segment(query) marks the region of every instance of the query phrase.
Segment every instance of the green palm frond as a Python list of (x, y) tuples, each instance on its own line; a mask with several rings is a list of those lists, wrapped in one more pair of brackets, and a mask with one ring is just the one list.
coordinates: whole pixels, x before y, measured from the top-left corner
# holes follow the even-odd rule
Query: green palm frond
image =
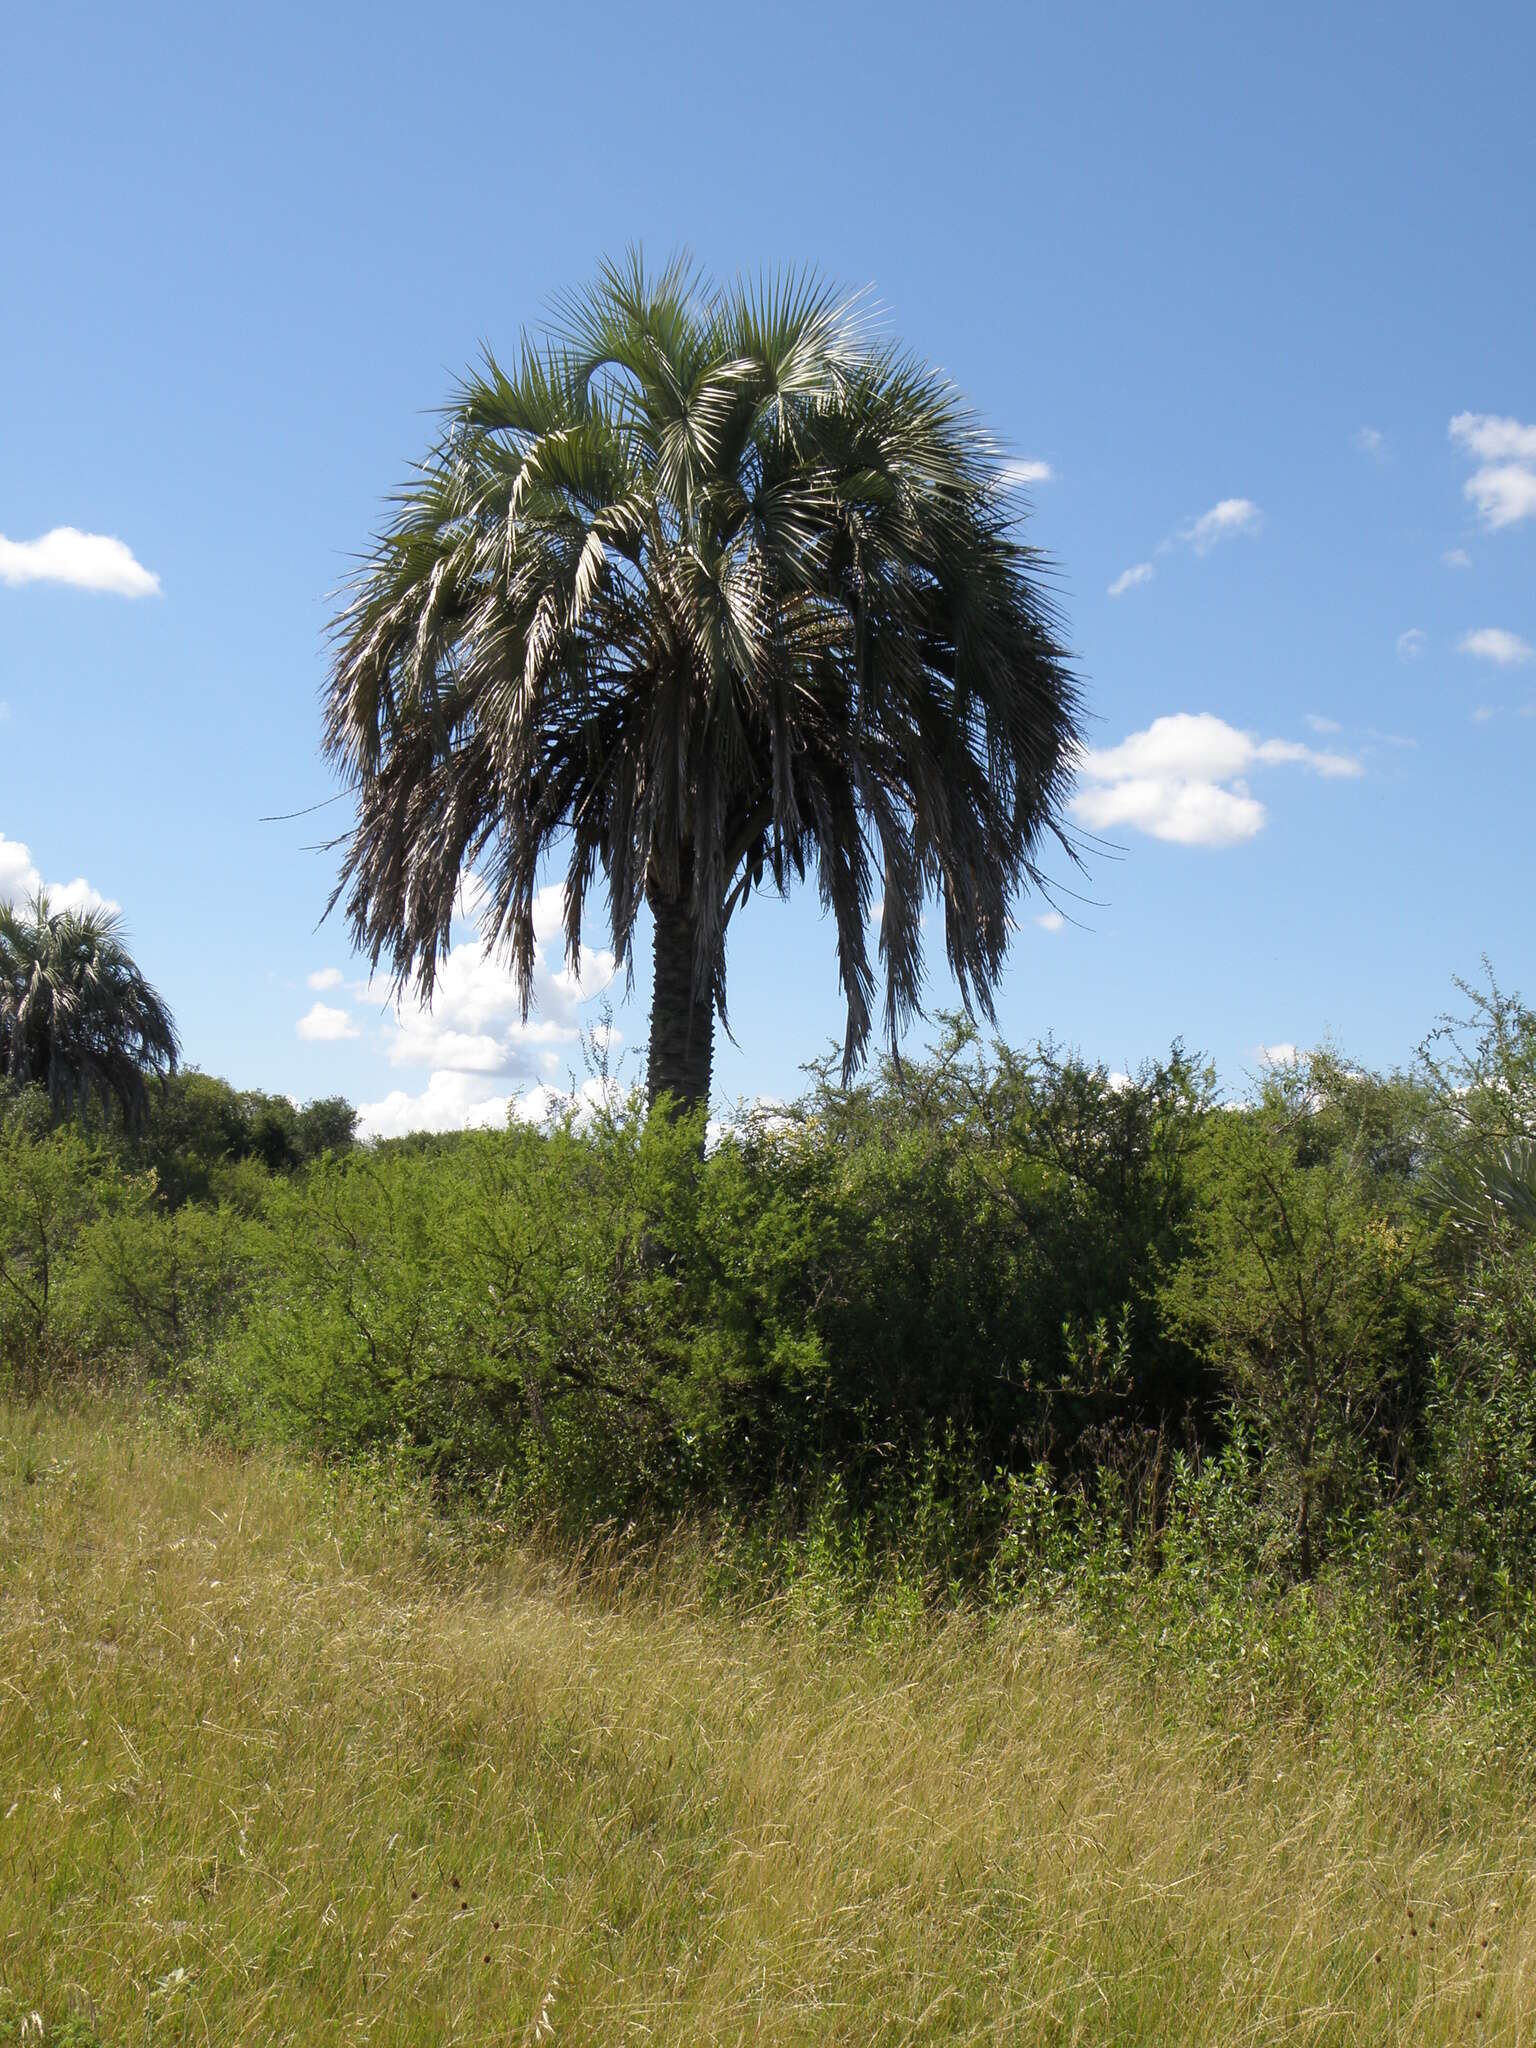
[(362, 950), (430, 998), (463, 869), (475, 865), (489, 888), (490, 942), (504, 946), (528, 1000), (534, 961), (533, 900), (548, 852), (564, 853), (568, 952), (577, 965), (588, 889), (603, 877), (613, 949), (626, 963), (642, 903), (685, 899), (697, 938), (696, 980), (724, 1013), (727, 924), (753, 891), (813, 875), (835, 930), (850, 1069), (865, 1050), (879, 1003), (893, 1037), (921, 1004), (923, 904), (940, 905), (946, 954), (965, 1001), (989, 1015), (1020, 892), (1037, 883), (1050, 845), (1076, 857), (1063, 825), (1080, 708), (1040, 557), (1022, 543), (995, 446), (945, 379), (862, 327), (855, 304), (801, 271), (715, 288), (684, 258), (652, 276), (637, 255), (604, 267), (593, 287), (560, 301), (550, 333), (523, 341), (510, 367), (488, 356), (451, 398), (439, 443), (405, 488), (336, 622), (324, 744), (356, 795), (357, 813), (337, 891)]
[(1444, 1161), (1425, 1176), (1423, 1187), (1427, 1203), (1457, 1229), (1475, 1240), (1487, 1236), (1501, 1224), (1523, 1233), (1536, 1232), (1536, 1142), (1515, 1137)]

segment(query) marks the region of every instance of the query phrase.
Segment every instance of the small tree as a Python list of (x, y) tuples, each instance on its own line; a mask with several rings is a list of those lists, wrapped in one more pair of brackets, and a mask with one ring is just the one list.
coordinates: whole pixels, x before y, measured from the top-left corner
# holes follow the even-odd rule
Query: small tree
[(1194, 1255), (1171, 1276), (1162, 1295), (1172, 1323), (1199, 1343), (1224, 1376), (1235, 1416), (1264, 1444), (1293, 1529), (1300, 1572), (1312, 1575), (1332, 1517), (1378, 1468), (1391, 1467), (1411, 1411), (1411, 1382), (1425, 1358), (1429, 1300), (1424, 1288), (1425, 1243), (1391, 1145), (1383, 1146), (1381, 1085), (1355, 1080), (1334, 1061), (1299, 1062), (1267, 1078), (1257, 1104), (1207, 1123), (1204, 1202)]
[(67, 1256), (81, 1228), (99, 1214), (120, 1180), (114, 1169), (78, 1133), (66, 1127), (52, 1130), (24, 1103), (0, 1122), (0, 1368), (30, 1399), (38, 1396), (56, 1360), (60, 1286)]
[(180, 1047), (170, 1011), (127, 952), (121, 918), (103, 910), (54, 909), (46, 893), (38, 892), (24, 908), (0, 904), (0, 1070), (14, 1083), (45, 1089), (54, 1115), (86, 1114), (93, 1096), (105, 1107), (115, 1102), (127, 1123), (141, 1122), (147, 1105), (147, 1077), (174, 1072)]

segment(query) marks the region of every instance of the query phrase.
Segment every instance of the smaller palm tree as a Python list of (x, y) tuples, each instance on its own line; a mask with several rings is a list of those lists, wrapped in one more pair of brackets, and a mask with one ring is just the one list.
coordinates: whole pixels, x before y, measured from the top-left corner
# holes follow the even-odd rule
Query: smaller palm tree
[(103, 910), (53, 909), (46, 892), (38, 892), (25, 907), (0, 904), (0, 1072), (15, 1083), (45, 1088), (56, 1115), (86, 1114), (93, 1095), (106, 1107), (115, 1101), (127, 1123), (140, 1122), (148, 1108), (147, 1080), (175, 1071), (180, 1047), (171, 1013), (127, 952), (121, 918)]

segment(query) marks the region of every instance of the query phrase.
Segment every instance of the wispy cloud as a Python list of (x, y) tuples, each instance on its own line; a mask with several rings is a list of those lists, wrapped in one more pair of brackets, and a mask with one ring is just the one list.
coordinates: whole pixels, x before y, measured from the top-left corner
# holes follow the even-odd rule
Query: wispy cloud
[(1250, 499), (1233, 497), (1223, 500), (1179, 531), (1178, 538), (1190, 546), (1197, 555), (1203, 556), (1222, 540), (1239, 534), (1256, 532), (1262, 523), (1260, 508)]
[(141, 566), (125, 543), (115, 537), (84, 532), (72, 527), (58, 527), (30, 542), (11, 541), (0, 534), (0, 583), (13, 587), (40, 582), (58, 583), (83, 590), (135, 598), (156, 595), (160, 590), (159, 577)]
[(1149, 561), (1142, 561), (1125, 570), (1109, 585), (1107, 594), (1112, 598), (1117, 598), (1129, 590), (1152, 580), (1155, 575), (1154, 565)]
[(1354, 445), (1358, 451), (1379, 462), (1384, 461), (1386, 457), (1386, 442), (1384, 434), (1378, 429), (1369, 425), (1360, 427), (1354, 437)]
[[(1197, 556), (1204, 557), (1222, 540), (1241, 534), (1256, 532), (1262, 524), (1262, 514), (1257, 504), (1246, 498), (1233, 497), (1222, 500), (1198, 517), (1188, 522), (1158, 543), (1153, 555), (1162, 556), (1179, 547), (1187, 547)], [(1108, 587), (1108, 596), (1115, 598), (1138, 586), (1150, 582), (1156, 574), (1154, 561), (1149, 559), (1136, 563), (1121, 573)]]
[(1048, 461), (1033, 459), (1010, 459), (1000, 464), (1000, 473), (1006, 485), (1012, 488), (1023, 488), (1054, 480), (1054, 470)]
[(1421, 656), (1427, 644), (1427, 636), (1423, 629), (1415, 627), (1406, 630), (1399, 634), (1396, 643), (1396, 649), (1399, 659), (1406, 661), (1414, 660)]
[(1065, 919), (1063, 914), (1058, 911), (1051, 909), (1037, 915), (1034, 920), (1037, 926), (1049, 933), (1056, 933), (1064, 929)]
[(1364, 773), (1359, 761), (1350, 755), (1315, 750), (1298, 741), (1259, 738), (1209, 713), (1165, 715), (1113, 748), (1085, 751), (1078, 761), (1079, 787), (1071, 806), (1074, 817), (1093, 831), (1111, 831), (1128, 826), (1170, 843), (1215, 848), (1226, 847), (1254, 838), (1268, 821), (1265, 807), (1248, 787), (1247, 774), (1267, 767), (1298, 766), (1328, 778), (1354, 778)]
[(1530, 662), (1536, 652), (1528, 642), (1515, 633), (1504, 628), (1487, 627), (1466, 633), (1457, 645), (1459, 652), (1506, 667)]
[(1471, 569), (1471, 556), (1465, 548), (1455, 547), (1444, 551), (1441, 557), (1442, 564), (1448, 568), (1460, 570)]
[(307, 984), (313, 991), (324, 991), (342, 986), (344, 977), (341, 969), (333, 966), (313, 971), (307, 977)]
[(1449, 430), (1452, 441), (1481, 465), (1464, 484), (1464, 494), (1490, 529), (1499, 528), (1536, 515), (1536, 427), (1507, 416), (1464, 412), (1452, 417)]
[(1332, 718), (1315, 714), (1307, 714), (1305, 721), (1310, 730), (1320, 735), (1337, 735), (1343, 730), (1340, 722)]

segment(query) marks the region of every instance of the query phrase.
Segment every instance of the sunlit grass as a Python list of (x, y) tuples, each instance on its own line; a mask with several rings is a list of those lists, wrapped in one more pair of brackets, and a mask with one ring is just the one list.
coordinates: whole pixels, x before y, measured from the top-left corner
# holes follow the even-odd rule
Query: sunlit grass
[(237, 1459), (184, 1443), (125, 1409), (0, 1412), (0, 2039), (58, 2038), (72, 2020), (108, 2043), (937, 2042), (1515, 2042), (1536, 2035), (1536, 1823), (1513, 1767), (1483, 1768), (1463, 1745), (1219, 1718), (1047, 1616), (924, 1621), (880, 1635), (816, 1624), (780, 1602), (745, 1616), (710, 1607), (682, 1562), (628, 1585), (516, 1551), (495, 1568), (448, 1545), (417, 1508), (273, 1456)]

